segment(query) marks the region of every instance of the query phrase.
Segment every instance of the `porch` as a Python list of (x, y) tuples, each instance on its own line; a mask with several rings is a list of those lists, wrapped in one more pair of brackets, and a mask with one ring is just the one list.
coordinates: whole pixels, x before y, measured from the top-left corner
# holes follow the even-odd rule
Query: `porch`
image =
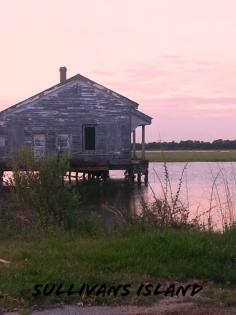
[[(82, 172), (82, 178), (85, 180), (95, 179), (99, 180), (109, 178), (109, 170), (124, 170), (125, 181), (134, 182), (137, 180), (138, 185), (143, 181), (147, 186), (148, 180), (148, 166), (149, 162), (145, 158), (145, 126), (151, 124), (151, 118), (137, 110), (132, 112), (131, 119), (131, 138), (130, 157), (126, 159), (118, 159), (110, 160), (103, 156), (100, 160), (94, 161), (87, 161), (76, 159), (70, 161), (69, 182), (71, 182), (72, 172), (77, 174)], [(140, 126), (142, 132), (141, 137), (142, 141), (141, 146), (141, 157), (137, 159), (136, 148), (136, 131)], [(77, 180), (78, 175), (74, 176)]]

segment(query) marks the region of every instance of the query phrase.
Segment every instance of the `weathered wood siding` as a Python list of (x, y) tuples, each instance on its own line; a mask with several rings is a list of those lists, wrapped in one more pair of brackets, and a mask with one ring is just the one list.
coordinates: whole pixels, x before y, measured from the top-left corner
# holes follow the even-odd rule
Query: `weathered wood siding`
[[(0, 135), (6, 136), (6, 142), (4, 147), (0, 147), (0, 161), (6, 161), (9, 157), (9, 152), (23, 146), (33, 147), (33, 136), (36, 134), (44, 134), (46, 137), (46, 154), (56, 153), (57, 135), (62, 134), (66, 134), (70, 135), (71, 143), (70, 155), (72, 159), (87, 161), (108, 161), (111, 163), (117, 163), (130, 159), (131, 136), (131, 112), (133, 109), (131, 104), (107, 91), (104, 87), (81, 80), (75, 81), (58, 87), (59, 88), (38, 96), (30, 100), (16, 106), (8, 109), (0, 113)], [(83, 126), (92, 124), (96, 126), (96, 147), (95, 151), (87, 152), (83, 151)]]

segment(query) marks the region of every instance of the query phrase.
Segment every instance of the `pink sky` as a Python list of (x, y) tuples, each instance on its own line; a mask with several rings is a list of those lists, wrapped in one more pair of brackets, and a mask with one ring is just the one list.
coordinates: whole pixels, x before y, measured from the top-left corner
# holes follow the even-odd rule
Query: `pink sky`
[(139, 109), (154, 118), (152, 126), (147, 128), (147, 141), (163, 141), (188, 139), (212, 140), (217, 138), (236, 139), (235, 125), (236, 111), (236, 0), (80, 0), (10, 0), (2, 0), (1, 4), (0, 19), (1, 56), (0, 95), (0, 108), (3, 109), (55, 84), (59, 81), (59, 66), (68, 66), (68, 77), (80, 73), (140, 103)]

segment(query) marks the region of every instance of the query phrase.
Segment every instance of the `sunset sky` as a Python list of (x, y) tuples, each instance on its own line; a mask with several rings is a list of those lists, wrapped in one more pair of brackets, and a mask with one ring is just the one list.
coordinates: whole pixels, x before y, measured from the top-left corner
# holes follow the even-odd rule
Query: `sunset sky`
[(193, 140), (236, 139), (236, 0), (39, 0), (0, 0), (0, 54), (1, 58), (0, 93), (0, 108), (3, 109), (35, 94), (59, 82), (59, 66), (67, 66), (69, 77), (79, 73), (138, 102), (140, 110), (153, 117), (153, 124), (147, 128), (147, 141)]

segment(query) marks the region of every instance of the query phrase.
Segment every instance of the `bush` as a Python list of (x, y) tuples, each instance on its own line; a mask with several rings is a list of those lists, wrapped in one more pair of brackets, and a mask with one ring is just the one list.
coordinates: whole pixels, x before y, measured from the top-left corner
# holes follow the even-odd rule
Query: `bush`
[(14, 175), (7, 182), (16, 201), (25, 205), (33, 211), (36, 217), (36, 221), (42, 229), (46, 229), (53, 225), (65, 229), (72, 228), (75, 224), (75, 214), (79, 204), (79, 198), (78, 193), (74, 191), (71, 187), (66, 187), (62, 185), (64, 176), (69, 168), (68, 158), (65, 152), (58, 160), (55, 156), (49, 157), (42, 157), (38, 159), (34, 159), (33, 152), (28, 149), (24, 148), (17, 151), (12, 155), (11, 162), (11, 168)]

